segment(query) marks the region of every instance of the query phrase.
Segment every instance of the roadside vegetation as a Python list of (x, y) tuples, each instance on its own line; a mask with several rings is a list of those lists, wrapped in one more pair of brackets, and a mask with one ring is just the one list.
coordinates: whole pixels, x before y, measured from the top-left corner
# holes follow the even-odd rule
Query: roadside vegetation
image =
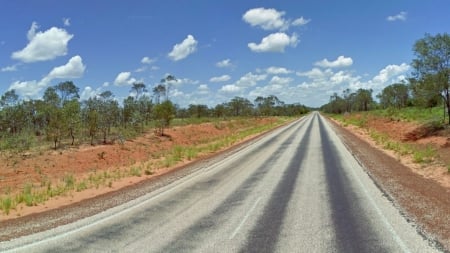
[[(94, 168), (87, 174), (81, 176), (73, 173), (66, 173), (58, 181), (50, 180), (49, 175), (43, 173), (38, 167), (34, 170), (41, 176), (38, 181), (30, 181), (19, 187), (20, 190), (8, 188), (3, 188), (0, 194), (0, 210), (7, 215), (14, 209), (20, 216), (20, 209), (26, 206), (34, 206), (42, 204), (52, 198), (63, 196), (71, 196), (76, 192), (80, 192), (89, 189), (97, 189), (101, 187), (107, 187), (111, 188), (116, 182), (125, 178), (150, 176), (162, 169), (172, 167), (182, 163), (192, 161), (199, 157), (210, 154), (231, 146), (247, 138), (261, 133), (291, 121), (294, 117), (278, 117), (266, 118), (264, 124), (259, 123), (260, 119), (252, 117), (250, 118), (233, 118), (226, 120), (222, 120), (211, 118), (198, 118), (194, 120), (195, 124), (213, 124), (216, 129), (230, 129), (233, 134), (222, 136), (211, 136), (208, 138), (203, 138), (200, 142), (189, 145), (175, 145), (171, 148), (152, 153), (148, 159), (143, 161), (137, 161), (132, 165), (124, 168), (114, 167), (104, 170)], [(99, 160), (106, 159), (107, 153), (101, 152), (96, 155)], [(185, 125), (191, 122), (187, 119), (182, 120), (177, 120), (179, 125)]]
[(105, 91), (80, 102), (79, 89), (72, 81), (66, 81), (46, 89), (42, 99), (21, 99), (14, 90), (7, 91), (0, 98), (0, 151), (11, 151), (22, 152), (47, 143), (55, 150), (69, 146), (74, 146), (86, 143), (93, 145), (109, 144), (138, 136), (152, 127), (157, 135), (164, 136), (164, 130), (174, 121), (178, 124), (186, 124), (208, 118), (224, 119), (234, 117), (289, 116), (301, 115), (307, 112), (308, 108), (300, 104), (286, 104), (273, 95), (266, 97), (257, 97), (253, 103), (246, 98), (236, 97), (225, 103), (219, 104), (212, 108), (201, 104), (191, 104), (186, 108), (181, 108), (170, 100), (170, 87), (178, 81), (174, 76), (168, 75), (150, 91), (144, 83), (134, 83), (127, 98), (120, 102), (111, 91)]
[[(346, 125), (353, 125), (361, 128), (365, 128), (375, 142), (386, 149), (395, 151), (398, 155), (410, 155), (415, 163), (426, 164), (435, 161), (439, 156), (437, 151), (438, 147), (431, 145), (419, 145), (413, 142), (429, 136), (442, 135), (449, 137), (450, 121), (450, 37), (447, 33), (433, 36), (428, 34), (414, 43), (413, 50), (416, 57), (411, 64), (413, 71), (407, 80), (387, 86), (374, 98), (371, 89), (359, 89), (354, 92), (348, 89), (344, 90), (340, 96), (336, 92), (331, 96), (328, 104), (322, 106), (321, 110)], [(389, 132), (380, 132), (370, 126), (370, 121), (376, 118), (399, 122), (414, 122), (418, 127), (413, 130), (402, 140), (389, 135)], [(448, 171), (450, 174), (450, 161), (445, 161)]]
[[(6, 171), (0, 172), (0, 209), (5, 215), (24, 206), (34, 206), (42, 204), (54, 197), (65, 196), (88, 189), (103, 187), (112, 187), (115, 182), (124, 178), (148, 176), (153, 174), (161, 168), (167, 168), (228, 147), (250, 136), (267, 131), (309, 111), (307, 107), (300, 104), (286, 104), (273, 95), (266, 97), (258, 97), (252, 102), (245, 98), (235, 97), (228, 102), (211, 107), (199, 104), (192, 104), (182, 109), (170, 100), (170, 87), (178, 81), (174, 76), (168, 75), (149, 91), (145, 83), (134, 83), (131, 88), (130, 96), (119, 102), (111, 91), (104, 91), (86, 100), (80, 100), (79, 89), (71, 80), (46, 88), (42, 99), (22, 99), (12, 90), (5, 92), (0, 98), (0, 154), (8, 163)], [(92, 169), (90, 173), (81, 176), (68, 170), (59, 180), (52, 179), (50, 174), (42, 172), (41, 166), (37, 165), (33, 168), (19, 168), (18, 164), (22, 160), (45, 154), (52, 150), (60, 154), (88, 145), (96, 146), (115, 145), (125, 148), (125, 143), (136, 139), (145, 134), (152, 133), (155, 137), (155, 146), (159, 138), (171, 140), (171, 136), (166, 133), (167, 128), (206, 123), (213, 124), (216, 129), (231, 129), (233, 133), (226, 136), (214, 136), (210, 138), (204, 138), (198, 143), (175, 146), (152, 153), (148, 161), (130, 162), (131, 166), (124, 168), (112, 168), (106, 170)], [(32, 172), (38, 175), (22, 185), (4, 187), (1, 182), (5, 179), (5, 175), (11, 176), (11, 170), (16, 174)], [(99, 152), (96, 157), (98, 161), (104, 161), (110, 155), (105, 152)], [(271, 118), (270, 124), (262, 124), (257, 120)]]

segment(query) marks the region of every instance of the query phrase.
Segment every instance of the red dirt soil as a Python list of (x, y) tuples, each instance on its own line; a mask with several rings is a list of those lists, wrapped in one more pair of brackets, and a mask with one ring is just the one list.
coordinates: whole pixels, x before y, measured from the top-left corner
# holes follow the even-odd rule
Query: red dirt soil
[[(428, 164), (420, 164), (414, 163), (411, 156), (401, 156), (390, 150), (382, 150), (387, 154), (395, 158), (414, 172), (427, 178), (435, 181), (445, 187), (450, 188), (450, 175), (447, 166), (450, 166), (450, 134), (449, 130), (442, 130), (428, 135), (424, 133), (423, 126), (417, 123), (393, 120), (381, 117), (368, 116), (363, 128), (359, 128), (351, 125), (345, 127), (378, 149), (383, 149), (383, 147), (376, 144), (369, 134), (369, 130), (374, 130), (379, 133), (386, 134), (391, 139), (403, 143), (407, 143), (413, 146), (423, 148), (429, 146), (433, 147), (437, 154), (437, 159)], [(361, 117), (357, 114), (345, 116), (348, 117)], [(341, 126), (343, 125), (338, 122)]]
[[(237, 121), (227, 121), (219, 123), (207, 123), (170, 128), (165, 130), (165, 136), (156, 136), (152, 131), (132, 140), (126, 140), (122, 145), (118, 144), (100, 145), (94, 146), (86, 145), (58, 150), (53, 150), (49, 147), (38, 151), (31, 151), (20, 154), (0, 154), (0, 197), (4, 197), (6, 193), (13, 195), (22, 191), (25, 185), (30, 183), (38, 189), (45, 180), (50, 180), (53, 186), (59, 183), (65, 175), (73, 175), (77, 180), (87, 178), (90, 174), (116, 170), (125, 171), (134, 165), (144, 167), (149, 164), (160, 162), (165, 152), (176, 146), (190, 146), (205, 145), (221, 137), (228, 136), (250, 126), (272, 124), (277, 120), (273, 118), (261, 118), (259, 119), (251, 119), (251, 124)], [(79, 192), (71, 191), (63, 196), (52, 198), (44, 203), (31, 207), (20, 204), (7, 215), (0, 210), (0, 221), (12, 219), (34, 213), (56, 208), (89, 198), (127, 186), (149, 178), (154, 177), (174, 168), (173, 166), (169, 168), (161, 166), (152, 170), (152, 175), (145, 175), (142, 170), (142, 176), (136, 177), (129, 176), (115, 181), (109, 186), (101, 186), (96, 189), (89, 189)], [(190, 161), (181, 161), (175, 166), (179, 166)], [(198, 154), (202, 157), (208, 154)]]

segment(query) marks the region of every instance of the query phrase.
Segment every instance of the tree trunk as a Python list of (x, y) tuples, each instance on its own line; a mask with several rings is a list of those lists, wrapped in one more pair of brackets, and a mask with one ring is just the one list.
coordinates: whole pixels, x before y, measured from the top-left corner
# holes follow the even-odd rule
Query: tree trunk
[[(450, 124), (450, 94), (448, 89), (446, 92), (446, 99), (445, 103), (447, 108), (447, 112), (449, 120), (449, 126)], [(445, 122), (445, 117), (444, 120)]]
[(72, 139), (72, 141), (71, 145), (73, 146), (74, 145), (74, 141), (75, 137), (73, 131), (73, 129), (70, 130), (70, 135)]

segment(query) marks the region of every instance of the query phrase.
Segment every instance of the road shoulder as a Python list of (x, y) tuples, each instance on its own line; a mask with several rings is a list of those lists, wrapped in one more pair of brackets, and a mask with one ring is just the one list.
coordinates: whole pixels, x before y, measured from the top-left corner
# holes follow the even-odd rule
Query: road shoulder
[(435, 243), (445, 251), (450, 251), (450, 189), (442, 186), (438, 184), (434, 181), (423, 177), (413, 172), (394, 158), (386, 154), (381, 150), (374, 147), (364, 140), (360, 138), (347, 129), (342, 127), (330, 120), (334, 128), (341, 139), (377, 185), (386, 195), (400, 211), (406, 219), (416, 226), (418, 232)]

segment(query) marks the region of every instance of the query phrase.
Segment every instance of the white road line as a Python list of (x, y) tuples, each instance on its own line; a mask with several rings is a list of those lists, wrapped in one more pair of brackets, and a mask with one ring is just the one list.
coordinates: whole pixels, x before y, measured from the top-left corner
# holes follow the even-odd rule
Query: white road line
[(249, 211), (248, 211), (243, 219), (236, 229), (234, 231), (230, 237), (230, 240), (234, 238), (241, 228), (246, 221), (249, 217), (250, 215), (254, 210), (259, 202), (260, 202), (261, 198), (262, 197), (259, 197)]
[[(399, 236), (391, 224), (378, 206), (375, 201), (369, 193), (359, 177), (358, 176), (355, 171), (355, 169), (359, 168), (361, 168), (361, 165), (356, 168), (352, 164), (350, 170), (358, 183), (364, 194), (369, 201), (372, 206), (383, 222), (385, 226), (389, 231), (392, 235), (393, 238), (398, 245), (402, 250), (405, 253), (409, 253), (411, 252), (404, 242), (403, 241)], [(339, 141), (339, 143), (343, 145), (345, 149), (344, 154), (344, 155), (348, 157), (348, 161), (352, 160), (357, 161), (355, 157), (351, 155), (351, 154), (347, 146), (335, 135)]]
[[(233, 153), (224, 159), (204, 168), (173, 182), (168, 185), (156, 190), (150, 194), (153, 196), (145, 195), (118, 206), (112, 208), (93, 216), (85, 218), (81, 220), (81, 225), (77, 227), (71, 227), (78, 222), (74, 222), (51, 230), (44, 231), (37, 234), (45, 234), (50, 233), (49, 236), (46, 237), (37, 241), (27, 241), (23, 244), (19, 245), (14, 245), (14, 241), (19, 241), (24, 238), (31, 238), (38, 235), (34, 234), (20, 238), (16, 238), (8, 242), (0, 242), (0, 251), (5, 252), (15, 252), (20, 250), (24, 250), (48, 243), (50, 241), (66, 237), (102, 223), (133, 211), (174, 191), (196, 179), (201, 176), (209, 173), (213, 173), (227, 162), (232, 161), (238, 157), (242, 156), (244, 150), (249, 150), (266, 138), (272, 134), (277, 133), (288, 126), (297, 122), (295, 121), (271, 133), (266, 135), (247, 146), (238, 151), (240, 152)], [(61, 233), (52, 234), (50, 232), (58, 229), (62, 229)], [(93, 221), (85, 222), (91, 219), (91, 217), (95, 217)], [(259, 202), (259, 198), (255, 205)], [(110, 215), (106, 213), (111, 212)]]

